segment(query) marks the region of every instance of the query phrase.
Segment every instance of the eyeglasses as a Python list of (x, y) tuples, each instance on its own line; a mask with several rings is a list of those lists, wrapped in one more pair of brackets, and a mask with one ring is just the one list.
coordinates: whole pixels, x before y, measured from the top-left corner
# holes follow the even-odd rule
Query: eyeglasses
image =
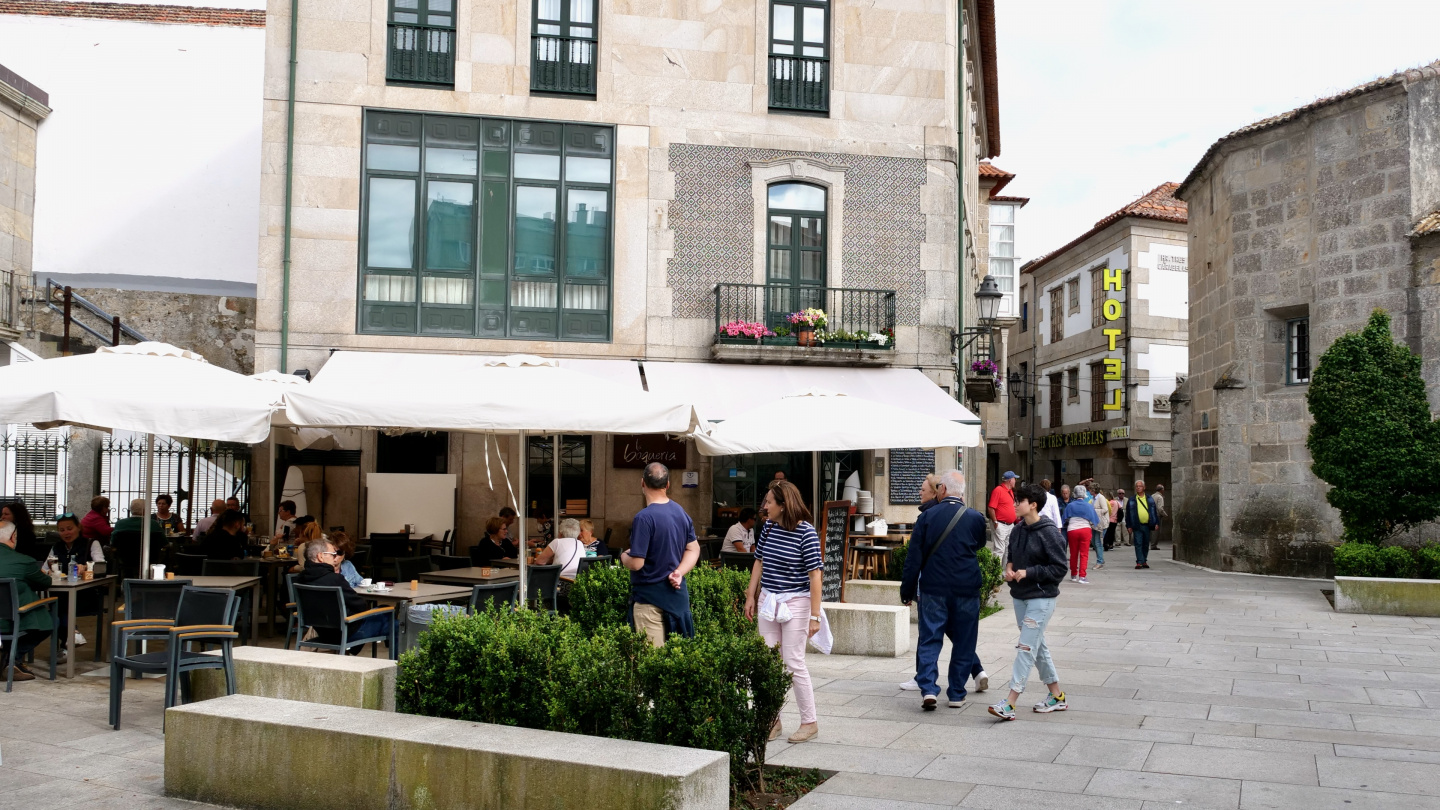
[(58, 520), (66, 518), (75, 518), (75, 514), (72, 512), (64, 512), (66, 513), (61, 513), (54, 516), (53, 520)]
[(329, 556), (342, 556), (339, 552), (327, 551), (325, 552), (320, 552), (316, 555), (320, 557)]

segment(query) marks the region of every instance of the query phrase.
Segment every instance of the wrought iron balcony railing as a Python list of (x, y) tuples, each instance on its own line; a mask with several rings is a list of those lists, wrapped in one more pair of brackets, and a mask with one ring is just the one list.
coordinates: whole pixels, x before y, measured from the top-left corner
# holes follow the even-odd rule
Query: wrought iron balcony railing
[(790, 322), (790, 314), (808, 309), (823, 310), (825, 323), (815, 329), (815, 346), (826, 348), (869, 349), (894, 349), (896, 292), (889, 290), (722, 283), (715, 286), (717, 342), (738, 344), (801, 345), (800, 329)]
[(770, 55), (769, 60), (769, 105), (771, 109), (778, 109), (811, 112), (828, 112), (829, 92), (829, 60), (825, 58), (782, 56)]
[(387, 80), (391, 81), (446, 85), (454, 85), (455, 41), (455, 31), (451, 29), (399, 24), (391, 22), (388, 31)]
[(598, 51), (596, 40), (588, 38), (535, 35), (532, 39), (531, 91), (595, 96)]

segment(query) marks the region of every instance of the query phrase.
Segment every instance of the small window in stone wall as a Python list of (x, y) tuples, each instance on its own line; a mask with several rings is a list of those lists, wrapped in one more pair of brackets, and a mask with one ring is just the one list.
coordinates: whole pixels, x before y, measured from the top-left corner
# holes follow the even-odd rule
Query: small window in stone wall
[(1079, 368), (1072, 368), (1067, 371), (1067, 388), (1068, 390), (1067, 401), (1071, 403), (1077, 403), (1080, 401), (1079, 384)]
[(1050, 304), (1049, 309), (1051, 314), (1050, 333), (1050, 344), (1059, 343), (1064, 338), (1062, 309), (1064, 304), (1064, 292), (1063, 287), (1058, 286), (1050, 290)]
[(1080, 279), (1077, 277), (1067, 281), (1068, 295), (1068, 313), (1078, 313), (1080, 310)]
[(1308, 318), (1300, 318), (1287, 321), (1287, 343), (1286, 347), (1287, 383), (1292, 385), (1307, 384), (1310, 380), (1311, 370), (1309, 328)]
[(1092, 327), (1101, 327), (1103, 318), (1103, 302), (1107, 296), (1103, 288), (1104, 266), (1091, 270), (1092, 304)]

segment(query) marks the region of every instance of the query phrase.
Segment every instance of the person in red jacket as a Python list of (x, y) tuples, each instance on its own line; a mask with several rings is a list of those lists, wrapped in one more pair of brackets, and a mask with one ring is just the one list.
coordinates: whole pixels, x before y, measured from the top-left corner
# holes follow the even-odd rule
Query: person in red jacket
[(101, 546), (108, 545), (111, 537), (112, 529), (109, 519), (110, 500), (103, 496), (95, 496), (91, 502), (91, 511), (80, 520), (81, 535), (86, 539), (100, 542)]

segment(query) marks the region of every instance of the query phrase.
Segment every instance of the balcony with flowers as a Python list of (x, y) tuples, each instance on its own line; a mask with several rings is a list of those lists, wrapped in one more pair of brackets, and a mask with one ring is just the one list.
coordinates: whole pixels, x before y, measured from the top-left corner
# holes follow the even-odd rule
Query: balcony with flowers
[(716, 284), (716, 341), (712, 350), (714, 359), (739, 362), (802, 363), (825, 365), (886, 365), (893, 361), (895, 345), (895, 291), (884, 290), (745, 284)]

